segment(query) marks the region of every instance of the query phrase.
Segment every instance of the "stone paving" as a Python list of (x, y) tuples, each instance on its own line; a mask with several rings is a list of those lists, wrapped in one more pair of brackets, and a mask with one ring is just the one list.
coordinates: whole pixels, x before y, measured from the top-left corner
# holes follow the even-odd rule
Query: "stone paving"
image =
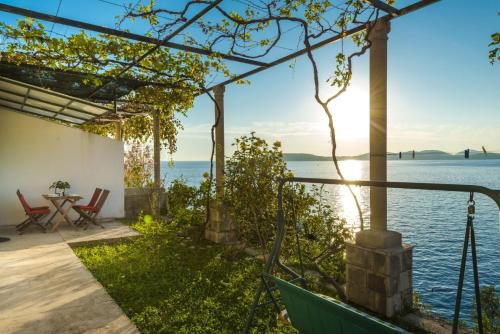
[(105, 229), (92, 226), (86, 231), (63, 227), (56, 233), (40, 233), (35, 228), (23, 235), (17, 235), (12, 226), (0, 226), (0, 236), (12, 238), (7, 242), (0, 243), (0, 330), (1, 334), (16, 333), (36, 334), (55, 333), (121, 333), (126, 334), (139, 333), (136, 327), (75, 255), (70, 246), (90, 242), (111, 242), (125, 238), (139, 237), (139, 233), (118, 222), (104, 223)]

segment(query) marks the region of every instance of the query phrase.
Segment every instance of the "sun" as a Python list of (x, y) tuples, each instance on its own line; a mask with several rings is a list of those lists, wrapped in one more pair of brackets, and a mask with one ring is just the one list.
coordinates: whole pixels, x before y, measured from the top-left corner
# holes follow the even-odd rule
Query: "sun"
[[(340, 96), (329, 105), (333, 116), (337, 138), (342, 139), (354, 139), (367, 138), (369, 134), (369, 99), (368, 92), (357, 86), (351, 86)], [(315, 113), (317, 122), (326, 122), (326, 117), (322, 108), (318, 105), (314, 108), (318, 111)]]
[(347, 89), (347, 91), (336, 100), (331, 103), (331, 109), (333, 113), (337, 134), (339, 138), (347, 139), (364, 138), (368, 137), (369, 133), (369, 100), (368, 93), (357, 87), (354, 86)]

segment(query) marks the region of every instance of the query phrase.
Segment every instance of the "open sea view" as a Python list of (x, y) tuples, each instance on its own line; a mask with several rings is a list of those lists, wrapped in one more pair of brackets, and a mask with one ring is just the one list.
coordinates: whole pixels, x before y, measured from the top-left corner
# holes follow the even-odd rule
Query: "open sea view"
[[(465, 229), (468, 194), (431, 191), (388, 189), (388, 210), (389, 228), (402, 233), (404, 242), (414, 245), (413, 274), (414, 289), (419, 293), (423, 302), (431, 306), (432, 311), (448, 319), (452, 318)], [(388, 181), (426, 182), (480, 185), (500, 190), (500, 160), (416, 161), (388, 161)], [(476, 213), (475, 224), (480, 280), (481, 286), (492, 285), (500, 286), (500, 223), (498, 209), (492, 200), (479, 194), (475, 196), (476, 204)], [(163, 161), (162, 170), (167, 182), (178, 177), (184, 177), (189, 184), (196, 185), (201, 181), (203, 173), (209, 169), (209, 162), (204, 161), (190, 162), (177, 161), (172, 167)], [(346, 219), (353, 227), (359, 226), (359, 217), (353, 200), (346, 187), (326, 186), (333, 204), (339, 216)], [(288, 166), (296, 176), (326, 178), (337, 178), (332, 162), (287, 162)], [(369, 179), (369, 166), (367, 161), (358, 161), (351, 160), (339, 162), (346, 178), (365, 180)], [(464, 289), (462, 319), (469, 319), (472, 311), (473, 289), (472, 267), (469, 253)], [(365, 222), (369, 222), (369, 188), (355, 188), (362, 206)]]

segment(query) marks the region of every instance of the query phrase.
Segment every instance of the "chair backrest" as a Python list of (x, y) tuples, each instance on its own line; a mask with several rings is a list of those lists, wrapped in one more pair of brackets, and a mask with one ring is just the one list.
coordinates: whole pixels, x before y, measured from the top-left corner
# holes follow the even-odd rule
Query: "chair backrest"
[(95, 215), (97, 216), (100, 212), (110, 192), (111, 191), (104, 189), (106, 190), (103, 190), (101, 195), (98, 200), (95, 207), (96, 207)]
[(21, 193), (18, 189), (16, 193), (26, 213), (29, 213), (31, 210), (31, 208), (26, 201), (24, 197)]
[(293, 325), (300, 333), (313, 334), (334, 333), (345, 334), (349, 333), (366, 334), (374, 333), (385, 334), (409, 333), (400, 328), (371, 316), (332, 298), (318, 295), (285, 281), (273, 276), (272, 278), (276, 283), (279, 289), (282, 300)]
[(93, 207), (96, 203), (102, 191), (102, 189), (98, 188), (96, 188), (91, 198), (89, 204), (88, 202), (88, 206)]

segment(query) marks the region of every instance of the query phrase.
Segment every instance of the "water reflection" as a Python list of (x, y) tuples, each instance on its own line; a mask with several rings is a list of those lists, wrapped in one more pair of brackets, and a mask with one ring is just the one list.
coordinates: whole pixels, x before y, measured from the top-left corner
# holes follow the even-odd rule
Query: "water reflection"
[[(359, 227), (359, 216), (357, 207), (354, 199), (348, 187), (346, 186), (335, 186), (336, 189), (334, 199), (337, 204), (334, 206), (338, 208), (339, 216), (346, 219), (349, 225), (356, 229)], [(357, 180), (362, 179), (362, 162), (353, 160), (341, 161), (341, 169), (345, 178), (349, 180)], [(352, 190), (361, 203), (365, 200), (362, 195), (362, 189), (359, 187), (351, 187)]]
[[(346, 219), (347, 223), (355, 230), (359, 230), (360, 225), (360, 221), (356, 203), (347, 186), (333, 185), (324, 185), (324, 200), (330, 203), (335, 209), (336, 214), (341, 218)], [(295, 176), (302, 177), (307, 177), (326, 178), (330, 179), (339, 177), (332, 162), (294, 162), (289, 165), (293, 171)], [(369, 178), (369, 171), (367, 161), (351, 160), (345, 160), (339, 162), (341, 170), (345, 178), (351, 180), (365, 180)], [(365, 187), (351, 187), (361, 205), (364, 220), (365, 228), (369, 226), (369, 188)], [(311, 175), (311, 171), (315, 172)]]

